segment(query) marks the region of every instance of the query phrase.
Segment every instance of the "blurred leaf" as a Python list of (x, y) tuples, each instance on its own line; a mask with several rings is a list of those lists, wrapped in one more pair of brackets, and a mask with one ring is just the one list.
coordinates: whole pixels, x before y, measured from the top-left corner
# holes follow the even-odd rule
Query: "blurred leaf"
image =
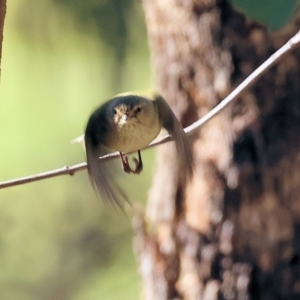
[(91, 24), (94, 24), (100, 38), (109, 49), (114, 56), (115, 63), (113, 67), (115, 72), (114, 79), (117, 87), (122, 84), (122, 70), (130, 37), (130, 34), (128, 26), (128, 21), (135, 14), (134, 9), (133, 0), (74, 0), (51, 0), (57, 3), (65, 5), (68, 10), (73, 13), (75, 21), (78, 26), (82, 31), (87, 32)]
[(261, 22), (266, 25), (272, 30), (276, 30), (281, 28), (287, 23), (291, 16), (298, 2), (297, 0), (262, 0), (264, 1), (258, 0), (231, 0), (235, 5), (246, 13), (249, 17)]

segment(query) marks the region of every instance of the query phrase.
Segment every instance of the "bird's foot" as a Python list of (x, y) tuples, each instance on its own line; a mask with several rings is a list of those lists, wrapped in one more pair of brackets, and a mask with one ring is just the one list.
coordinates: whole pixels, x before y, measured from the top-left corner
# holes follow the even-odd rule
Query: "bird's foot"
[(143, 169), (143, 165), (142, 160), (139, 160), (135, 158), (133, 158), (133, 160), (135, 164), (135, 166), (136, 166), (134, 171), (132, 172), (135, 174), (139, 174)]
[(129, 173), (134, 173), (134, 172), (131, 168), (128, 161), (128, 157), (126, 156), (124, 156), (121, 154), (122, 167), (124, 172)]
[(137, 158), (133, 158), (133, 160), (135, 164), (136, 167), (133, 173), (135, 174), (139, 174), (142, 170), (143, 168), (143, 164), (140, 151), (138, 149), (138, 160)]
[(124, 171), (124, 172), (128, 173), (139, 174), (143, 169), (143, 163), (141, 157), (140, 151), (138, 151), (138, 160), (137, 158), (133, 158), (133, 160), (135, 164), (135, 169), (133, 170), (130, 166), (129, 162), (128, 161), (128, 156), (122, 156), (124, 155), (120, 152), (121, 161), (122, 163), (122, 167)]

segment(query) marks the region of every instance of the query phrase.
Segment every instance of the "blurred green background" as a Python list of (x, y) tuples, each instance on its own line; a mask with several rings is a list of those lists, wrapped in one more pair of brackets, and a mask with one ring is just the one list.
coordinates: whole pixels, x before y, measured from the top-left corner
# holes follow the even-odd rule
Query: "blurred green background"
[[(141, 2), (132, 0), (8, 0), (4, 37), (0, 96), (1, 180), (11, 179), (74, 164), (86, 160), (81, 145), (71, 145), (69, 141), (82, 133), (88, 118), (93, 109), (112, 95), (127, 90), (152, 88), (150, 56)], [(126, 216), (101, 203), (90, 186), (86, 171), (76, 173), (74, 177), (64, 176), (1, 190), (0, 207), (0, 300), (32, 300), (49, 299), (64, 300), (121, 299), (126, 300), (139, 299), (140, 289), (137, 267), (132, 248), (132, 235), (130, 215)], [(280, 28), (289, 17), (296, 2), (291, 0), (249, 1), (235, 0), (239, 7), (252, 16), (268, 24), (272, 30)], [(146, 169), (141, 176), (122, 176), (132, 202), (145, 203), (153, 169), (154, 151), (145, 151), (143, 155)]]

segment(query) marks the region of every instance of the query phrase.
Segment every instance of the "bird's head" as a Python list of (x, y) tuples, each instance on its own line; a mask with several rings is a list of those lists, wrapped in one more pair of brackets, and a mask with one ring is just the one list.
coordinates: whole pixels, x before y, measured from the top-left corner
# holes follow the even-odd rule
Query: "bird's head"
[(137, 125), (140, 124), (150, 126), (153, 121), (153, 117), (155, 113), (155, 108), (152, 101), (142, 97), (138, 96), (128, 95), (129, 96), (124, 96), (116, 98), (116, 101), (113, 110), (114, 115), (113, 118), (115, 124), (119, 126), (135, 124)]

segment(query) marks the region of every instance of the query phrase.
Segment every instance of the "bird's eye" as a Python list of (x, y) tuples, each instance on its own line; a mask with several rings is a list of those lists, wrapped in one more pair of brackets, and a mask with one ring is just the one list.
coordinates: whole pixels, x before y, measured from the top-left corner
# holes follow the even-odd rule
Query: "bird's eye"
[(114, 115), (118, 114), (117, 113), (117, 110), (115, 108), (114, 110)]
[(142, 110), (142, 108), (141, 107), (137, 107), (135, 111), (136, 113), (140, 113)]

